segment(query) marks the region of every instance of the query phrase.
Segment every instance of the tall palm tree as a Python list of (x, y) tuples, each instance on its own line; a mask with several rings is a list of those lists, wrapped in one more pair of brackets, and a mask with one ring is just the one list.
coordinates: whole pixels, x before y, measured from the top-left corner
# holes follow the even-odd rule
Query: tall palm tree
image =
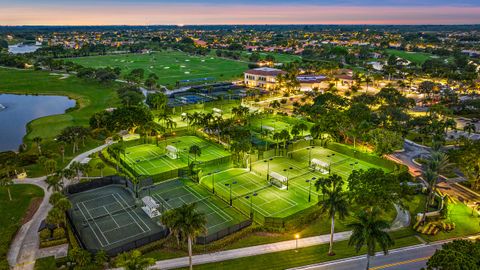
[(61, 181), (61, 178), (56, 175), (50, 175), (49, 177), (48, 175), (45, 181), (47, 184), (47, 188), (48, 190), (52, 190), (55, 192), (60, 192), (63, 188), (63, 181)]
[(180, 212), (181, 219), (179, 220), (180, 226), (180, 230), (183, 237), (187, 238), (189, 258), (189, 266), (190, 270), (193, 269), (192, 258), (192, 248), (193, 242), (197, 236), (206, 231), (206, 225), (207, 221), (204, 213), (199, 213), (196, 209), (196, 204), (194, 203), (188, 205), (184, 205), (176, 209)]
[(189, 150), (189, 154), (192, 154), (194, 157), (195, 163), (198, 156), (199, 158), (201, 155), (201, 148), (197, 145), (193, 145), (191, 146), (190, 146)]
[(42, 155), (41, 146), (40, 144), (42, 140), (42, 138), (37, 136), (38, 137), (34, 137), (33, 140), (33, 141), (36, 145), (38, 150), (39, 155)]
[(3, 176), (5, 177), (0, 178), (0, 187), (5, 187), (7, 190), (10, 202), (11, 200), (12, 202), (12, 195), (11, 197), (10, 187), (13, 183), (13, 180), (9, 177)]
[(272, 135), (272, 139), (276, 141), (276, 151), (277, 153), (279, 149), (279, 145), (281, 138), (282, 140), (282, 134), (280, 132), (276, 132)]
[(96, 164), (95, 167), (96, 169), (100, 170), (100, 174), (102, 178), (103, 176), (103, 171), (105, 168), (106, 167), (104, 163), (102, 162), (100, 162)]
[(370, 257), (375, 255), (375, 250), (378, 245), (386, 255), (390, 246), (393, 246), (394, 242), (390, 236), (385, 230), (390, 228), (390, 223), (379, 218), (380, 211), (375, 208), (372, 211), (364, 210), (357, 215), (357, 221), (347, 225), (352, 231), (348, 244), (355, 247), (356, 252), (360, 251), (362, 247), (366, 246), (367, 250), (367, 262), (366, 269), (369, 270), (370, 261)]
[(122, 267), (126, 270), (142, 270), (146, 269), (154, 264), (155, 260), (152, 258), (147, 257), (143, 257), (140, 251), (138, 250), (134, 250), (128, 253), (124, 252), (119, 255), (116, 261), (116, 266), (118, 267)]
[(323, 213), (327, 213), (331, 221), (330, 245), (328, 255), (332, 256), (336, 254), (333, 251), (333, 238), (335, 226), (335, 215), (339, 215), (337, 216), (342, 220), (349, 215), (348, 208), (348, 200), (345, 192), (343, 191), (341, 186), (336, 187), (330, 187), (326, 189), (325, 195), (327, 195), (327, 198), (319, 202), (319, 204), (321, 207), (320, 211)]

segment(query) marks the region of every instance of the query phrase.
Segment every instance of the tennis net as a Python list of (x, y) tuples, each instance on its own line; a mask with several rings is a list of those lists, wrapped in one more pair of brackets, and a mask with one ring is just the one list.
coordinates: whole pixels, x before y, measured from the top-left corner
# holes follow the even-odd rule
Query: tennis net
[[(134, 205), (130, 206), (126, 206), (128, 207), (122, 206), (120, 207), (122, 208), (114, 211), (110, 211), (106, 210), (108, 212), (96, 215), (92, 215), (91, 212), (86, 212), (89, 213), (84, 215), (85, 219), (83, 221), (88, 223), (89, 222), (93, 222), (103, 218), (112, 216), (117, 214), (126, 212), (134, 209), (136, 207)], [(81, 211), (82, 211), (80, 208), (78, 209)]]

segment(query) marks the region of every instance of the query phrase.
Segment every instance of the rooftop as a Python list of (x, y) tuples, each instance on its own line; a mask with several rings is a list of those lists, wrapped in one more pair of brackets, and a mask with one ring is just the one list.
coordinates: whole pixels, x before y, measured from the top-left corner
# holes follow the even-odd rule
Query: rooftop
[(251, 69), (244, 72), (247, 74), (257, 75), (270, 76), (276, 76), (280, 74), (286, 74), (286, 72), (282, 70), (273, 68), (266, 67), (263, 67), (259, 68)]

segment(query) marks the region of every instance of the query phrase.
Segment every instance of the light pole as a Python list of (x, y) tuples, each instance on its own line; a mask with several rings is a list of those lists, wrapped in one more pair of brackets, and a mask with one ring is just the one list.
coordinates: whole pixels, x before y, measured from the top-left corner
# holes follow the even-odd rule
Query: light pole
[(329, 158), (329, 175), (331, 173), (331, 169), (332, 161), (330, 158), (334, 158), (332, 157), (335, 156), (335, 153), (333, 153), (329, 155), (326, 156)]
[(237, 183), (237, 181), (234, 181), (230, 183), (226, 183), (225, 186), (229, 187), (229, 203), (231, 207), (232, 205), (232, 185)]
[(248, 195), (244, 198), (248, 199), (246, 200), (250, 199), (250, 219), (253, 220), (253, 214), (254, 216), (253, 209), (253, 197), (258, 195), (255, 191), (252, 195)]
[(212, 175), (212, 193), (215, 194), (215, 182), (214, 175), (220, 171), (218, 170), (216, 170), (208, 174), (211, 175)]
[(300, 237), (301, 236), (297, 233), (296, 235), (295, 233), (295, 237), (296, 245), (295, 252), (298, 252), (298, 240)]
[(313, 146), (312, 146), (308, 148), (309, 150), (309, 166), (311, 166), (311, 150), (315, 147)]
[(287, 185), (285, 186), (287, 186), (287, 190), (289, 190), (289, 172), (291, 171), (288, 171), (294, 169), (291, 167), (287, 168), (289, 169), (285, 169), (282, 171), (286, 172), (287, 181)]
[(263, 161), (267, 163), (267, 182), (269, 182), (269, 169), (270, 171), (269, 167), (269, 163), (272, 159), (273, 161), (273, 158), (270, 158)]
[(312, 182), (316, 180), (316, 177), (312, 177), (312, 179), (307, 179), (306, 182), (309, 183), (309, 189), (308, 202), (311, 202), (311, 186)]
[(350, 164), (350, 165), (352, 168), (352, 170), (355, 170), (355, 167), (358, 163), (358, 161), (355, 162)]

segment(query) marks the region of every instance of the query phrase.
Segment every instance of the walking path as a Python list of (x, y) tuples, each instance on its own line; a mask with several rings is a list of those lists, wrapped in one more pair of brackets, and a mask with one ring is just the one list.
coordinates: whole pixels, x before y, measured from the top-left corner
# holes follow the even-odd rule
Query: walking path
[[(270, 253), (307, 247), (329, 243), (330, 234), (304, 238), (296, 240), (292, 240), (273, 243), (242, 248), (205, 254), (192, 256), (193, 265), (199, 264), (212, 263), (239, 258), (253, 256)], [(180, 258), (158, 261), (150, 269), (170, 269), (186, 267), (190, 264), (187, 256)], [(397, 230), (410, 225), (410, 214), (408, 210), (403, 210), (397, 205), (394, 206), (397, 211), (397, 216), (392, 224), (391, 231)], [(351, 231), (334, 233), (334, 241), (339, 241), (346, 240), (351, 236)]]
[[(218, 262), (227, 260), (264, 254), (296, 249), (297, 247), (297, 239), (269, 244), (261, 245), (230, 250), (192, 256), (193, 265)], [(150, 269), (173, 269), (183, 267), (187, 267), (189, 264), (188, 256), (180, 258), (158, 261)], [(325, 235), (298, 239), (298, 248), (308, 247), (328, 243), (331, 235), (327, 234)], [(352, 235), (350, 231), (335, 233), (334, 236), (334, 241), (340, 241), (348, 239)]]
[(47, 184), (45, 182), (45, 177), (38, 178), (28, 178), (20, 180), (13, 180), (17, 184), (32, 184), (38, 186), (44, 190), (44, 197), (40, 206), (30, 221), (22, 225), (12, 241), (7, 257), (9, 264), (15, 269), (33, 269), (34, 264), (38, 250), (39, 244), (38, 229), (42, 220), (46, 217), (48, 212), (52, 207), (49, 202), (49, 200), (51, 193), (47, 188)]
[[(14, 270), (33, 270), (35, 259), (49, 256), (62, 257), (67, 256), (68, 245), (61, 245), (54, 247), (43, 249), (39, 249), (39, 240), (38, 229), (41, 223), (46, 217), (49, 211), (52, 207), (49, 202), (52, 192), (47, 189), (47, 185), (45, 182), (46, 177), (35, 178), (15, 179), (14, 184), (32, 184), (38, 186), (44, 190), (44, 197), (40, 206), (30, 221), (22, 225), (12, 241), (7, 256), (8, 261)], [(112, 143), (107, 143), (96, 148), (80, 154), (73, 159), (66, 167), (67, 169), (74, 161), (79, 162), (81, 161), (93, 153), (100, 151)]]

